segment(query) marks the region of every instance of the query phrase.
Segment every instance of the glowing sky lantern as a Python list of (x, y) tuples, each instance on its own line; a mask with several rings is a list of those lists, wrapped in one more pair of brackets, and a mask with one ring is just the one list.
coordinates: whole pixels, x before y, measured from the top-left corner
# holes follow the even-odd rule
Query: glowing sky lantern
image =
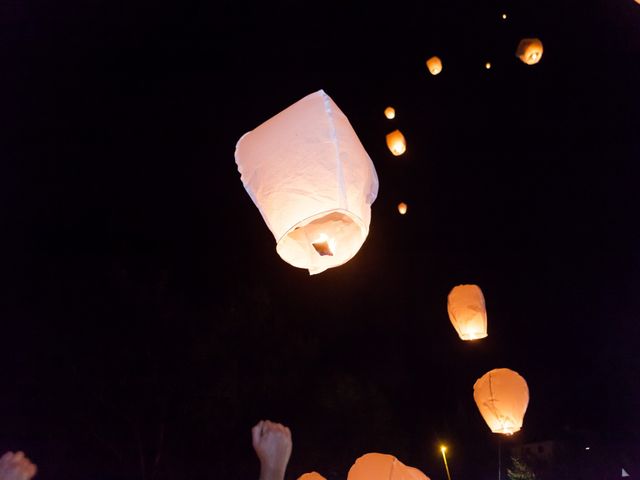
[(386, 142), (389, 149), (394, 156), (399, 156), (406, 152), (406, 141), (404, 135), (398, 130), (396, 130), (386, 135)]
[(533, 65), (539, 62), (543, 53), (543, 46), (541, 41), (537, 38), (525, 38), (520, 41), (516, 51), (516, 56), (527, 65)]
[(401, 215), (405, 215), (407, 212), (408, 207), (406, 203), (402, 202), (398, 204), (397, 209), (398, 207), (398, 211)]
[(326, 480), (326, 478), (314, 471), (315, 472), (306, 473), (299, 477), (297, 480)]
[(489, 69), (491, 69), (491, 64), (490, 62), (486, 62), (485, 64), (485, 68), (488, 70)]
[(500, 368), (489, 371), (474, 383), (474, 399), (482, 415), (492, 432), (510, 435), (520, 430), (522, 426), (524, 417), (529, 401), (529, 391), (526, 381), (515, 371), (505, 368)]
[(394, 119), (395, 117), (395, 110), (394, 108), (389, 106), (389, 107), (386, 108), (384, 112), (386, 118), (389, 119)]
[(373, 164), (345, 115), (325, 92), (320, 90), (303, 98), (241, 137), (236, 146), (235, 157), (243, 184), (275, 238), (277, 251), (283, 260), (296, 267), (308, 269), (311, 275), (346, 263), (358, 252), (368, 235), (371, 213), (370, 208), (378, 193), (378, 178)]
[(437, 75), (441, 72), (443, 68), (442, 63), (440, 58), (436, 56), (433, 56), (426, 61), (426, 65), (429, 71), (432, 75)]
[(358, 458), (349, 470), (347, 480), (430, 480), (427, 476), (419, 470), (405, 465), (395, 457), (391, 455), (378, 453), (368, 453)]
[(480, 288), (476, 285), (458, 285), (451, 290), (448, 296), (447, 307), (449, 318), (459, 336), (463, 340), (474, 340), (487, 337), (487, 316), (485, 302), (483, 294)]

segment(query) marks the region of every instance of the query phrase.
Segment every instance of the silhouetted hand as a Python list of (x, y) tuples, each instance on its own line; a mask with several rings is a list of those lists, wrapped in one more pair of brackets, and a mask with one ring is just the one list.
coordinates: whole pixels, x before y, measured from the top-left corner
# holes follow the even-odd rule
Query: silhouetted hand
[(266, 420), (262, 420), (252, 428), (252, 439), (253, 447), (260, 461), (261, 466), (260, 471), (260, 480), (283, 480), (286, 469), (292, 450), (292, 442), (290, 429), (283, 425)]
[(23, 452), (19, 451), (17, 453), (7, 452), (0, 458), (0, 480), (29, 480), (34, 477), (37, 471), (37, 467), (25, 456)]

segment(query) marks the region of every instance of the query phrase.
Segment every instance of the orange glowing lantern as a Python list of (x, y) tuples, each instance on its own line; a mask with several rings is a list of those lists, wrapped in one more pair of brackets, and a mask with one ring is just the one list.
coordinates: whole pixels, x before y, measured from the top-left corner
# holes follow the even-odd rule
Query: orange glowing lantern
[(524, 417), (529, 401), (529, 390), (526, 381), (515, 371), (505, 368), (500, 368), (489, 371), (474, 383), (474, 399), (482, 415), (492, 432), (511, 435), (521, 429)]
[(299, 477), (297, 480), (326, 480), (326, 478), (314, 471), (315, 472), (306, 473)]
[(397, 209), (398, 207), (398, 211), (401, 215), (405, 215), (407, 212), (408, 207), (406, 203), (402, 202), (398, 204)]
[(543, 43), (537, 38), (525, 38), (520, 41), (516, 51), (516, 56), (527, 65), (533, 65), (539, 62), (543, 53)]
[(283, 260), (296, 267), (308, 269), (310, 274), (316, 274), (348, 262), (360, 249), (368, 234), (371, 215), (370, 208), (378, 193), (378, 178), (372, 162), (345, 115), (325, 92), (321, 90), (303, 98), (241, 137), (236, 146), (235, 157), (243, 184), (275, 238), (277, 252)]
[(368, 453), (358, 458), (349, 470), (347, 480), (430, 480), (427, 476), (419, 470), (413, 467), (406, 466), (394, 456), (386, 454), (374, 453)]
[(386, 108), (384, 112), (386, 118), (389, 119), (394, 119), (395, 117), (395, 110), (394, 108), (389, 106), (389, 107)]
[(463, 340), (474, 340), (487, 337), (487, 316), (485, 302), (483, 294), (480, 288), (476, 285), (458, 285), (451, 290), (448, 296), (447, 307), (449, 318), (459, 336)]
[(394, 156), (399, 156), (406, 152), (406, 141), (404, 135), (398, 130), (396, 130), (386, 135), (386, 142), (389, 149)]
[(441, 72), (443, 68), (441, 59), (437, 56), (433, 56), (426, 61), (426, 65), (429, 71), (432, 75), (437, 75)]
[(491, 64), (490, 62), (486, 62), (485, 67), (487, 70), (491, 69)]

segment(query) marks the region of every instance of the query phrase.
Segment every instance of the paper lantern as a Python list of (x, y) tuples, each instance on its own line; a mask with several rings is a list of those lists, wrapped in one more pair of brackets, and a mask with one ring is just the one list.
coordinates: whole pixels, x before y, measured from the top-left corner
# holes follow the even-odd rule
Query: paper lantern
[(482, 415), (492, 432), (510, 435), (520, 430), (522, 426), (524, 417), (529, 401), (529, 391), (526, 381), (515, 371), (505, 368), (500, 368), (489, 371), (474, 383), (474, 399)]
[(404, 135), (398, 130), (396, 130), (386, 135), (386, 142), (389, 149), (394, 156), (399, 156), (406, 152), (406, 141)]
[(298, 480), (326, 480), (326, 478), (314, 471), (315, 472), (306, 473), (299, 477)]
[(387, 107), (384, 112), (385, 115), (387, 119), (394, 119), (395, 117), (395, 109), (392, 107)]
[(505, 20), (507, 19), (507, 14), (505, 13), (502, 14), (502, 19)]
[(533, 65), (539, 62), (543, 53), (543, 46), (541, 41), (536, 38), (525, 38), (520, 41), (516, 51), (516, 56), (527, 65)]
[(491, 64), (490, 62), (486, 62), (485, 67), (487, 69), (491, 69)]
[(426, 61), (426, 64), (429, 71), (432, 75), (438, 75), (442, 70), (442, 63), (439, 57), (435, 56), (433, 56)]
[(311, 275), (346, 263), (358, 252), (368, 235), (371, 213), (370, 208), (378, 193), (378, 178), (372, 162), (345, 115), (325, 92), (320, 90), (303, 98), (240, 138), (236, 146), (235, 157), (243, 184), (275, 238), (277, 252), (283, 260), (296, 267), (308, 269)]
[(480, 288), (476, 285), (460, 285), (453, 288), (448, 295), (447, 307), (449, 318), (459, 336), (463, 340), (474, 340), (487, 337), (487, 316), (484, 297)]
[(402, 215), (403, 215), (407, 213), (407, 209), (408, 207), (406, 203), (402, 202), (398, 204), (398, 212)]
[(413, 467), (409, 467), (405, 465), (395, 457), (391, 455), (378, 453), (368, 453), (358, 458), (349, 470), (347, 480), (430, 480), (427, 476), (419, 470)]

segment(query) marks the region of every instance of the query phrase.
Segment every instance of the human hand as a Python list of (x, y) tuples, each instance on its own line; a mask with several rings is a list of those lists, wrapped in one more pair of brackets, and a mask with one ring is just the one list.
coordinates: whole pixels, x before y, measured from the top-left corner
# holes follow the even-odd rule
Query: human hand
[(0, 459), (0, 480), (29, 480), (34, 477), (37, 471), (37, 467), (20, 451), (16, 453), (9, 451), (4, 454)]
[(292, 442), (290, 429), (283, 425), (266, 420), (262, 420), (252, 428), (252, 439), (253, 447), (260, 461), (261, 467), (260, 476), (260, 480), (283, 480), (285, 472), (292, 450)]

